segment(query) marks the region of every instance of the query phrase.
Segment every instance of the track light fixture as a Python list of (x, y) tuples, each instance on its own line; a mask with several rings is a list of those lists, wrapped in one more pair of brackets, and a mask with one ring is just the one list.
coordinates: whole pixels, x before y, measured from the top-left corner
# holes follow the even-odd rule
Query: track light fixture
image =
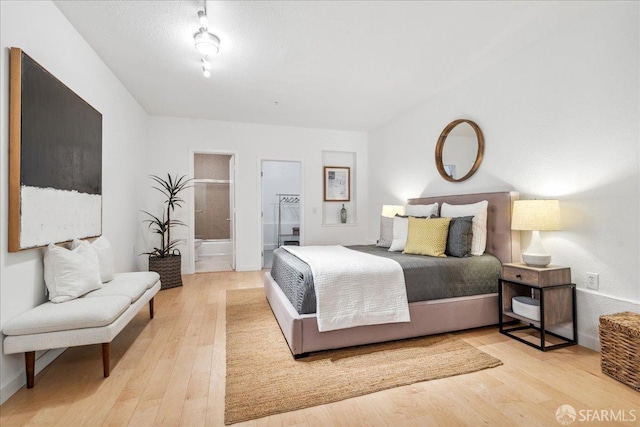
[(201, 53), (206, 56), (218, 53), (220, 41), (218, 37), (213, 34), (208, 32), (206, 28), (202, 27), (199, 32), (194, 35), (195, 46), (197, 50)]
[(205, 77), (210, 77), (211, 64), (206, 59), (209, 55), (213, 55), (219, 53), (220, 40), (217, 36), (208, 31), (208, 27), (207, 4), (206, 0), (204, 2), (204, 9), (197, 12), (200, 24), (200, 28), (194, 35), (194, 43), (196, 50), (203, 55), (202, 62), (202, 69)]
[(204, 76), (208, 78), (210, 75), (211, 66), (209, 62), (208, 62), (206, 58), (202, 58), (201, 60), (202, 64), (202, 68)]

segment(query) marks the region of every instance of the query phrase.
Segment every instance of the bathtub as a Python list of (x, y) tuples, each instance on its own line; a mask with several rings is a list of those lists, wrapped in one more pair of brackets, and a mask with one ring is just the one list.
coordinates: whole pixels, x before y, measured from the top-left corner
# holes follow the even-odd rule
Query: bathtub
[(225, 240), (202, 240), (202, 243), (196, 249), (196, 259), (203, 256), (222, 255), (232, 254), (232, 244), (231, 240), (227, 239)]

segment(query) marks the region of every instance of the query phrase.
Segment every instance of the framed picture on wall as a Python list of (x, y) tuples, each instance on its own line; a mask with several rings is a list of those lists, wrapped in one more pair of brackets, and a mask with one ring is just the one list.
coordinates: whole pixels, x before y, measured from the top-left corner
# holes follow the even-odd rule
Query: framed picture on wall
[(19, 48), (11, 48), (10, 53), (9, 176), (9, 227), (8, 240), (9, 252), (41, 247), (78, 238), (96, 237), (102, 234), (102, 114), (84, 100)]
[(338, 202), (346, 202), (350, 201), (350, 167), (326, 166), (324, 169), (324, 201), (331, 202), (333, 201)]

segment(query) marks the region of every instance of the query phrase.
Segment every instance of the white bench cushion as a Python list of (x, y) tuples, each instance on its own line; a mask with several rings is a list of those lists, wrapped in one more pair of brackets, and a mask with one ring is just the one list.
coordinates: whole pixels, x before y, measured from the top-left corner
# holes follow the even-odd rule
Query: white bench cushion
[(130, 301), (132, 303), (138, 300), (144, 293), (147, 289), (146, 283), (138, 281), (123, 280), (117, 277), (115, 279), (103, 284), (102, 288), (88, 293), (82, 298), (89, 298), (109, 296), (115, 295), (126, 296)]
[[(144, 283), (147, 289), (151, 289), (160, 279), (160, 275), (156, 272), (150, 271), (144, 271), (140, 272), (134, 272), (116, 273), (115, 276), (114, 281), (121, 282), (127, 282)], [(114, 282), (112, 281), (110, 284)]]
[(3, 331), (4, 335), (25, 335), (85, 328), (102, 327), (110, 324), (129, 308), (131, 301), (129, 297), (118, 295), (95, 298), (81, 298), (61, 303), (46, 302), (12, 319), (4, 326)]

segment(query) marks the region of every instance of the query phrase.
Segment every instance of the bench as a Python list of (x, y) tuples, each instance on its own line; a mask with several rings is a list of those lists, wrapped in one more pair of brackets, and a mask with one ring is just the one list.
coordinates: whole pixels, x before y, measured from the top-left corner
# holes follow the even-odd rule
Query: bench
[(103, 368), (104, 378), (110, 375), (110, 360), (111, 342), (148, 302), (151, 320), (154, 315), (154, 297), (161, 287), (160, 276), (155, 272), (116, 273), (113, 280), (103, 284), (102, 288), (92, 291), (81, 297), (62, 303), (46, 302), (11, 319), (3, 329), (4, 337), (4, 354), (25, 353), (27, 388), (33, 388), (35, 371), (35, 351), (95, 344), (102, 344)]

